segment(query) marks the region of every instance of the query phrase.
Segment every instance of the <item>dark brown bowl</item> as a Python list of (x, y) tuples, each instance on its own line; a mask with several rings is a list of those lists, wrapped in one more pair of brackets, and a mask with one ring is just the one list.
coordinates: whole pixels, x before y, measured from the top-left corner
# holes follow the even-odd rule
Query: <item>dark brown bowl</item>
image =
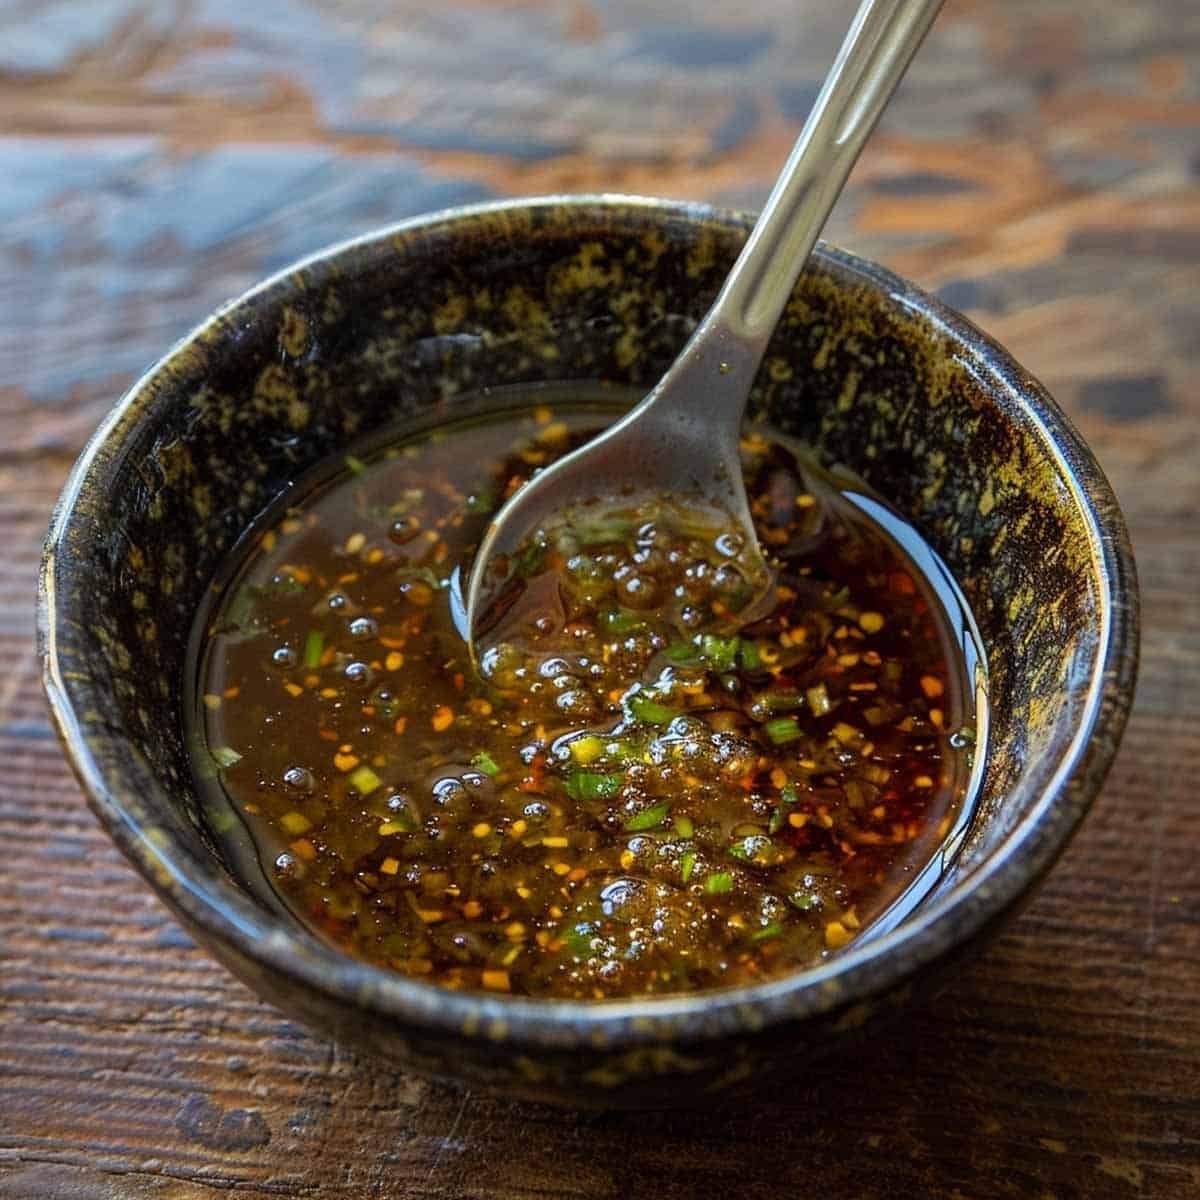
[(825, 246), (816, 253), (772, 341), (751, 401), (751, 412), (812, 443), (825, 460), (847, 465), (908, 514), (952, 567), (975, 611), (989, 656), (993, 728), (980, 813), (957, 861), (931, 896), (900, 927), (805, 972), (746, 989), (621, 1002), (563, 1002), (450, 992), (349, 959), (263, 909), (225, 869), (201, 820), (181, 718), (188, 628), (218, 566), (249, 522), (303, 470), (357, 438), (413, 414), (456, 411), (456, 396), (489, 385), (596, 378), (646, 387), (658, 378), (710, 302), (749, 228), (745, 217), (696, 206), (623, 198), (577, 198), (497, 204), (434, 215), (335, 248), (285, 271), (219, 311), (139, 380), (99, 429), (71, 475), (49, 533), (41, 583), (40, 630), (46, 689), (64, 747), (97, 815), (147, 880), (201, 942), (260, 994), (316, 1028), (424, 1074), (576, 1106), (672, 1105), (790, 1070), (856, 1037), (1012, 910), (1060, 854), (1100, 787), (1127, 719), (1136, 670), (1137, 592), (1125, 524), (1095, 459), (1048, 395), (1002, 349), (960, 316), (885, 270)]

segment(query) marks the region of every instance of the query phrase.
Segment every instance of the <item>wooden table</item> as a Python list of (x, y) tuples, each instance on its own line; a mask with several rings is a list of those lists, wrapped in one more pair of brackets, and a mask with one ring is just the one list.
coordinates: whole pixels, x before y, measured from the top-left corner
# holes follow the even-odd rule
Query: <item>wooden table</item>
[(761, 1102), (692, 1115), (587, 1116), (517, 1107), (370, 1068), (280, 1017), (199, 952), (107, 841), (65, 767), (43, 709), (34, 650), (33, 592), (39, 546), (55, 495), (87, 435), (136, 372), (220, 301), (303, 252), (412, 213), (489, 196), (587, 190), (636, 191), (754, 206), (761, 202), (841, 34), (850, 7), (811, 0), (440, 0), (161, 0), (0, 0), (0, 1005), (0, 1197), (637, 1197), (776, 1196), (1051, 1197), (1200, 1196), (1200, 545), (1200, 7), (1185, 0), (952, 0), (859, 168), (830, 228), (832, 239), (881, 260), (967, 310), (1048, 384), (1097, 450), (1131, 519), (1146, 617), (1140, 692), (1121, 756), (1092, 817), (1033, 905), (936, 1003), (912, 1014), (878, 1049)]

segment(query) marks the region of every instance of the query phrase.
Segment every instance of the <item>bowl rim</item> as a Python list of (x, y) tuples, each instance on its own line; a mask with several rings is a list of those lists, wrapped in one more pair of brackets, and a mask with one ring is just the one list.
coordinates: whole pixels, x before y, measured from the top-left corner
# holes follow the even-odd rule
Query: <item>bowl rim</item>
[[(1088, 446), (1052, 398), (999, 344), (959, 313), (886, 268), (821, 242), (813, 256), (825, 267), (863, 282), (923, 319), (971, 356), (959, 358), (989, 392), (1006, 394), (1054, 459), (1088, 530), (1091, 566), (1099, 596), (1097, 650), (1074, 735), (1058, 754), (1057, 766), (1032, 806), (967, 878), (893, 930), (820, 965), (750, 986), (661, 996), (599, 1001), (543, 999), (453, 991), (356, 960), (286, 927), (259, 908), (216, 868), (208, 878), (196, 879), (185, 854), (151, 837), (112, 786), (83, 733), (79, 716), (102, 699), (101, 688), (63, 672), (58, 645), (69, 619), (57, 603), (57, 563), (94, 469), (120, 454), (122, 431), (128, 432), (138, 409), (153, 402), (155, 382), (181, 352), (251, 300), (286, 290), (297, 271), (328, 268), (348, 255), (395, 239), (468, 226), (497, 214), (565, 210), (575, 224), (603, 218), (641, 228), (658, 219), (744, 232), (753, 216), (705, 204), (617, 194), (517, 198), (450, 208), (404, 220), (324, 248), (278, 271), (222, 306), (176, 343), (132, 384), (91, 437), (64, 486), (48, 532), (39, 580), (38, 635), (44, 688), (65, 753), (101, 823), (155, 891), (202, 934), (295, 984), (384, 1018), (464, 1036), (557, 1049), (632, 1046), (660, 1040), (691, 1041), (759, 1030), (777, 1022), (817, 1017), (888, 990), (959, 946), (1002, 915), (1052, 865), (1082, 821), (1109, 769), (1128, 715), (1137, 669), (1139, 610), (1135, 569), (1126, 524), (1109, 484)], [(124, 793), (164, 792), (146, 765), (134, 760), (121, 768)]]

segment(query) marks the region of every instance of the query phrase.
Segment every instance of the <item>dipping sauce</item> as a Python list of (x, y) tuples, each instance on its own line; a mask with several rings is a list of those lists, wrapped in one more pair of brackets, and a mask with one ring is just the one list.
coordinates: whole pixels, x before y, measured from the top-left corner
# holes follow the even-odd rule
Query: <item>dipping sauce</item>
[(347, 953), (445, 986), (548, 997), (597, 999), (743, 985), (812, 965), (899, 919), (935, 883), (966, 824), (982, 766), (981, 663), (968, 614), (948, 574), (911, 528), (862, 490), (844, 491), (787, 440), (757, 429), (743, 439), (744, 478), (776, 584), (764, 603), (746, 577), (741, 547), (712, 515), (668, 497), (640, 508), (595, 507), (545, 530), (517, 555), (521, 597), (498, 621), (476, 665), (456, 621), (458, 590), (489, 517), (530, 473), (586, 440), (613, 415), (587, 403), (504, 409), (337, 462), (264, 518), (196, 634), (195, 765), (211, 826), (241, 874), (259, 874), (275, 902)]

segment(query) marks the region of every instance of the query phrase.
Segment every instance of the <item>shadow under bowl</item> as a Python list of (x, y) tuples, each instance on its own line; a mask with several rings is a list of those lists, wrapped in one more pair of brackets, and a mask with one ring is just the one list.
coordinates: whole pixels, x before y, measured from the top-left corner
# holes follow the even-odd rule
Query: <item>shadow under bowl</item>
[(40, 633), (46, 691), (68, 756), (100, 821), (193, 935), (255, 991), (313, 1027), (423, 1074), (576, 1107), (671, 1106), (800, 1069), (816, 1055), (857, 1039), (1000, 922), (1054, 862), (1087, 810), (1112, 760), (1131, 703), (1137, 656), (1137, 591), (1125, 524), (1095, 459), (1046, 392), (997, 345), (959, 315), (885, 270), (827, 246), (818, 249), (773, 337), (751, 398), (749, 413), (809, 442), (825, 463), (846, 465), (909, 517), (955, 572), (979, 622), (989, 663), (992, 719), (988, 772), (973, 827), (957, 859), (933, 893), (900, 927), (807, 971), (743, 989), (596, 1004), (451, 992), (350, 959), (263, 908), (225, 867), (207, 830), (190, 769), (183, 717), (188, 632), (214, 576), (249, 523), (303, 471), (357, 439), (402, 421), (461, 411), (462, 397), (485, 386), (588, 379), (647, 387), (659, 378), (715, 295), (749, 228), (749, 218), (700, 206), (616, 197), (510, 202), (442, 213), (384, 230), (305, 260), (229, 304), (173, 349), (129, 391), (88, 445), (64, 490), (49, 535), (41, 580)]

